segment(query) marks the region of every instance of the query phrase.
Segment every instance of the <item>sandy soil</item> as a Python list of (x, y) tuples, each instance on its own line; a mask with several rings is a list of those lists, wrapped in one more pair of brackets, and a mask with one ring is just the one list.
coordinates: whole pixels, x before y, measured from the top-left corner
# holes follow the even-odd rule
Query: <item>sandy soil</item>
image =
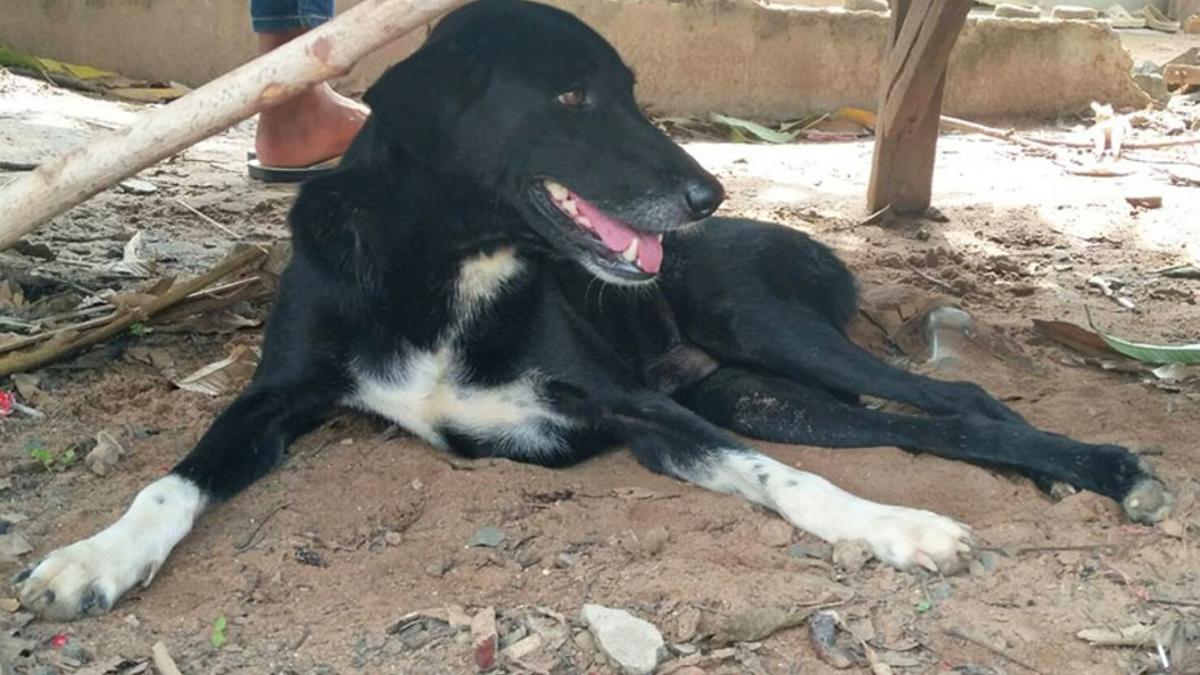
[[(206, 517), (145, 591), (134, 592), (105, 617), (68, 624), (27, 621), (0, 589), (0, 655), (23, 673), (136, 673), (161, 640), (185, 673), (453, 673), (474, 671), (470, 631), (433, 621), (388, 632), (404, 614), (419, 610), (496, 608), (502, 648), (533, 631), (548, 643), (524, 662), (557, 673), (610, 673), (575, 619), (585, 601), (623, 608), (658, 625), (678, 655), (702, 650), (691, 673), (825, 673), (833, 669), (816, 655), (803, 626), (721, 652), (701, 639), (728, 616), (749, 608), (834, 603), (846, 624), (898, 673), (1154, 673), (1156, 647), (1095, 647), (1075, 636), (1086, 628), (1158, 627), (1178, 672), (1198, 672), (1196, 506), (1200, 392), (1194, 380), (1169, 383), (1114, 359), (1091, 360), (1036, 335), (1033, 318), (1084, 322), (1085, 305), (1113, 332), (1148, 341), (1196, 341), (1200, 280), (1164, 278), (1154, 270), (1200, 260), (1200, 188), (1171, 186), (1164, 171), (1176, 165), (1128, 161), (1132, 175), (1110, 178), (1077, 176), (1000, 140), (950, 135), (941, 142), (935, 202), (947, 219), (860, 225), (871, 149), (870, 140), (772, 147), (715, 143), (689, 143), (689, 149), (725, 181), (730, 197), (724, 212), (768, 218), (812, 233), (835, 247), (861, 276), (871, 316), (855, 333), (880, 355), (941, 376), (975, 379), (1043, 427), (1091, 441), (1118, 442), (1147, 453), (1181, 499), (1175, 516), (1163, 527), (1130, 526), (1107, 501), (1085, 493), (1054, 501), (1022, 478), (889, 448), (843, 451), (761, 444), (772, 455), (870, 498), (935, 510), (972, 524), (988, 547), (969, 574), (948, 578), (898, 572), (875, 564), (840, 566), (814, 538), (784, 529), (770, 513), (645, 472), (622, 450), (566, 471), (502, 462), (461, 463), (359, 414), (344, 414), (298, 443), (278, 472)], [(0, 517), (35, 550), (0, 563), (4, 575), (112, 521), (140, 486), (180, 459), (233, 394), (213, 396), (179, 390), (164, 372), (165, 360), (181, 375), (221, 358), (235, 345), (257, 345), (260, 329), (205, 331), (139, 330), (40, 371), (33, 405), (47, 415), (40, 421), (17, 415), (0, 422)], [(45, 297), (145, 284), (106, 271), (133, 233), (142, 231), (158, 274), (195, 275), (224, 255), (235, 240), (180, 205), (193, 206), (250, 242), (281, 240), (291, 190), (248, 183), (242, 164), (253, 127), (244, 124), (140, 175), (158, 189), (148, 196), (109, 190), (27, 238), (59, 255), (52, 261), (12, 251), (0, 254), (0, 266), (49, 281), (25, 284), (26, 305), (3, 313), (20, 316)], [(0, 159), (32, 161), (128, 118), (129, 109), (8, 77), (0, 80)], [(935, 366), (907, 356), (881, 331), (937, 296), (947, 296), (974, 315), (981, 336)], [(66, 449), (104, 430), (117, 437), (127, 453), (106, 477), (95, 476), (79, 464), (49, 472), (30, 457), (30, 448)], [(1120, 280), (1138, 311), (1124, 310), (1086, 282), (1095, 274)], [(497, 548), (466, 547), (481, 526), (499, 527), (507, 537)], [(1161, 194), (1160, 210), (1132, 210), (1123, 196)], [(1147, 157), (1196, 164), (1200, 154), (1191, 148)], [(266, 300), (236, 308), (245, 318), (262, 318)], [(213, 646), (213, 622), (227, 618), (226, 643)], [(947, 632), (959, 631), (1009, 656), (1005, 657)]]

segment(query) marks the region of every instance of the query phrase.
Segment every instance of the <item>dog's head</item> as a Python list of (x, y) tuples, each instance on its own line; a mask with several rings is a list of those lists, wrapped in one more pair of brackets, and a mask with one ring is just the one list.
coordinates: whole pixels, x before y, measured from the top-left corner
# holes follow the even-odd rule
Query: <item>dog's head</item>
[(438, 171), (463, 176), (516, 209), (541, 238), (603, 279), (629, 285), (654, 279), (663, 259), (662, 235), (711, 215), (725, 197), (720, 183), (648, 121), (634, 101), (634, 75), (607, 42), (575, 17), (548, 6), (516, 0), (480, 0), (443, 18), (422, 49), (387, 72), (365, 95), (382, 134), (403, 151), (400, 161), (423, 161)]

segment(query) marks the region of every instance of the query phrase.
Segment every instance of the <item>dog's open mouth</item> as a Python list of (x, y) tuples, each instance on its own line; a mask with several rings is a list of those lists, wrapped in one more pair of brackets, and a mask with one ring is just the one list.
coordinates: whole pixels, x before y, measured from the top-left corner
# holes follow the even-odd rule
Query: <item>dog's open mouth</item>
[(662, 235), (639, 231), (605, 213), (564, 186), (551, 180), (544, 180), (544, 187), (551, 200), (558, 209), (603, 247), (608, 263), (626, 267), (631, 272), (642, 275), (656, 275), (660, 270), (663, 258)]

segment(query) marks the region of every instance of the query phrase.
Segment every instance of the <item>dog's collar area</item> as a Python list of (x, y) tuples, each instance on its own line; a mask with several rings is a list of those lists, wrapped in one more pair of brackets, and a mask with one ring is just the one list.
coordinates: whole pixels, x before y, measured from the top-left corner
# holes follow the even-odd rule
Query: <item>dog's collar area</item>
[(543, 181), (546, 192), (555, 206), (579, 226), (598, 240), (617, 257), (646, 274), (653, 275), (659, 272), (663, 258), (662, 235), (638, 231), (626, 224), (606, 214), (597, 207), (557, 182), (548, 179)]

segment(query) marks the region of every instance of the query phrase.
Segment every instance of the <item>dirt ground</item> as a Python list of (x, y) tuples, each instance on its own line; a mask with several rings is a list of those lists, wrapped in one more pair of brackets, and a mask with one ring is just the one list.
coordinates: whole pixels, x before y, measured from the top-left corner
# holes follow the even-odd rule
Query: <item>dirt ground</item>
[[(1200, 280), (1162, 276), (1156, 270), (1200, 261), (1200, 188), (1171, 185), (1168, 171), (1200, 162), (1198, 147), (1130, 153), (1123, 177), (1081, 176), (1005, 141), (954, 134), (940, 143), (935, 203), (946, 219), (862, 224), (871, 139), (776, 146), (690, 141), (686, 147), (723, 180), (730, 196), (723, 212), (765, 218), (807, 231), (835, 247), (862, 279), (867, 311), (855, 334), (884, 357), (939, 376), (977, 380), (1040, 426), (1090, 441), (1120, 443), (1145, 453), (1180, 498), (1174, 517), (1159, 527), (1130, 525), (1107, 500), (1085, 493), (1054, 501), (1021, 477), (888, 448), (841, 451), (757, 443), (780, 461), (818, 473), (864, 497), (939, 511), (972, 525), (986, 546), (968, 574), (946, 578), (831, 561), (828, 547), (735, 498), (709, 493), (644, 471), (622, 450), (574, 468), (554, 471), (507, 462), (459, 462), (361, 415), (345, 413), (297, 443), (279, 471), (206, 517), (145, 591), (133, 592), (107, 616), (66, 624), (29, 620), (0, 589), (0, 656), (22, 673), (133, 673), (145, 668), (153, 644), (162, 641), (184, 673), (457, 673), (475, 670), (470, 631), (432, 618), (399, 622), (414, 610), (450, 618), (495, 608), (501, 648), (536, 634), (543, 647), (520, 659), (500, 658), (507, 672), (610, 673), (576, 618), (585, 601), (625, 609), (659, 626), (672, 649), (664, 673), (823, 673), (835, 670), (817, 655), (803, 626), (723, 650), (703, 639), (730, 616), (755, 607), (833, 605), (850, 630), (896, 673), (1129, 673), (1162, 671), (1158, 641), (1176, 673), (1200, 672), (1197, 481), (1200, 391), (1195, 378), (1169, 381), (1114, 357), (1088, 357), (1047, 340), (1033, 329), (1033, 319), (1085, 322), (1089, 305), (1098, 325), (1127, 338), (1178, 343), (1198, 340)], [(239, 318), (140, 326), (82, 355), (38, 370), (18, 400), (44, 413), (44, 420), (17, 413), (0, 422), (0, 522), (34, 549), (0, 562), (4, 576), (113, 521), (138, 489), (182, 457), (234, 393), (210, 395), (180, 389), (171, 381), (261, 340), (260, 322), (269, 303), (262, 298), (233, 307)], [(111, 189), (26, 238), (30, 246), (0, 254), (0, 270), (25, 297), (0, 296), (0, 315), (36, 319), (109, 289), (137, 289), (162, 276), (201, 274), (240, 241), (266, 245), (283, 239), (291, 189), (250, 183), (242, 166), (254, 127), (248, 122), (139, 175), (157, 189), (149, 195)], [(0, 73), (0, 160), (34, 162), (130, 117), (133, 107), (86, 98)], [(919, 356), (921, 336), (892, 330), (939, 296), (971, 313), (977, 328), (932, 365)], [(31, 453), (81, 448), (103, 430), (119, 441), (126, 453), (105, 477), (64, 459), (48, 471)], [(140, 231), (153, 269), (145, 280), (113, 271), (127, 241)], [(1076, 636), (1081, 629), (1128, 630), (1151, 627), (1143, 647), (1096, 646)], [(501, 529), (506, 538), (495, 548), (466, 546), (484, 525)], [(1099, 274), (1137, 309), (1126, 310), (1087, 281)], [(1133, 209), (1125, 196), (1162, 196), (1162, 209)], [(1029, 133), (1072, 139), (1071, 132), (1050, 123)], [(219, 616), (227, 620), (223, 642), (212, 635)], [(861, 659), (850, 672), (871, 672)]]

